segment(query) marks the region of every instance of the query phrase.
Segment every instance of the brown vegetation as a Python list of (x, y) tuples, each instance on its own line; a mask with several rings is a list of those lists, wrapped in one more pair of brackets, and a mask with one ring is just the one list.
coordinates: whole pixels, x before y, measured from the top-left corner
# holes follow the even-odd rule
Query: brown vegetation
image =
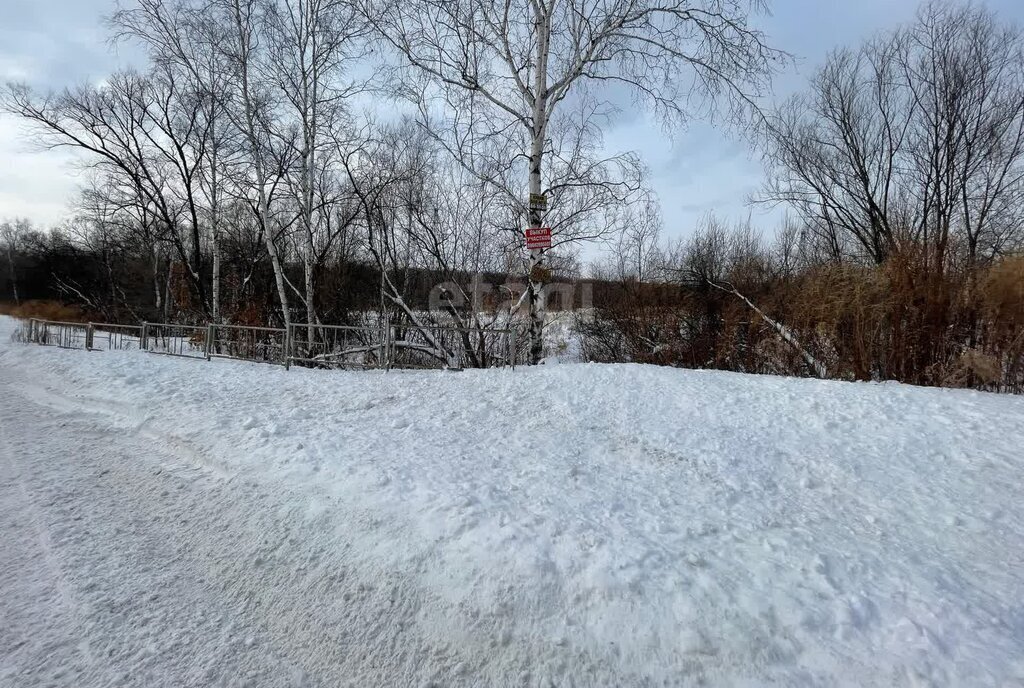
[(0, 314), (24, 319), (33, 318), (56, 321), (71, 322), (88, 322), (90, 319), (80, 307), (72, 304), (66, 304), (52, 300), (37, 300), (33, 299), (17, 304), (10, 302), (0, 301)]

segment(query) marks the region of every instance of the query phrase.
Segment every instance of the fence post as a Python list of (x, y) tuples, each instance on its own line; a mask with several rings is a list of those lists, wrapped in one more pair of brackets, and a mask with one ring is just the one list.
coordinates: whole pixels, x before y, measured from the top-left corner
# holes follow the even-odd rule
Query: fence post
[(140, 343), (139, 344), (140, 350), (144, 351), (148, 351), (148, 331), (149, 323), (144, 321), (141, 325)]
[(85, 347), (87, 351), (93, 350), (94, 338), (94, 324), (90, 321), (86, 326)]
[(210, 322), (207, 327), (207, 331), (204, 346), (204, 352), (206, 360), (209, 361), (211, 358), (212, 349), (215, 348), (213, 344), (215, 336), (216, 325)]

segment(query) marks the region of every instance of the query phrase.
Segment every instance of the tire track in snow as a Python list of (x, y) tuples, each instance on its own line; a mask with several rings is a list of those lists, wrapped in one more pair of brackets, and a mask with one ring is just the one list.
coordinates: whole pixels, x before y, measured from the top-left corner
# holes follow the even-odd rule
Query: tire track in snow
[(172, 470), (197, 471), (221, 479), (228, 479), (234, 476), (233, 472), (224, 465), (209, 459), (206, 454), (178, 435), (156, 429), (149, 415), (140, 419), (130, 411), (132, 407), (107, 399), (78, 396), (68, 396), (50, 388), (27, 384), (18, 386), (19, 393), (26, 401), (57, 412), (73, 415), (84, 415), (102, 419), (118, 429), (131, 433), (145, 440), (155, 443), (165, 451), (169, 449), (184, 465), (167, 465)]
[[(87, 625), (82, 611), (84, 603), (75, 592), (59, 561), (53, 539), (33, 496), (23, 476), (24, 467), (17, 462), (14, 447), (2, 422), (0, 422), (0, 454), (6, 457), (5, 461), (8, 472), (8, 481), (16, 483), (17, 497), (22, 507), (16, 511), (27, 519), (34, 535), (33, 540), (38, 549), (39, 556), (53, 583), (60, 606), (71, 622), (71, 634), (76, 635), (84, 634)], [(74, 648), (93, 672), (99, 668), (87, 638), (81, 637)], [(9, 404), (14, 398), (13, 385), (6, 384), (0, 387), (3, 406)], [(0, 417), (11, 417), (11, 407), (4, 408)], [(62, 626), (62, 633), (69, 630), (67, 626)], [(41, 642), (38, 637), (28, 642)]]
[[(377, 513), (348, 509), (324, 494), (293, 494), (294, 487), (255, 474), (247, 480), (194, 482), (161, 470), (169, 459), (166, 445), (146, 449), (142, 433), (124, 432), (125, 418), (115, 410), (98, 411), (86, 401), (52, 391), (21, 393), (31, 387), (19, 379), (5, 386), (19, 389), (5, 396), (18, 411), (0, 414), (0, 425), (12, 420), (22, 443), (36, 458), (51, 457), (36, 477), (41, 487), (54, 489), (55, 512), (49, 516), (65, 531), (66, 551), (50, 555), (73, 565), (79, 587), (90, 601), (88, 618), (78, 623), (104, 652), (104, 665), (124, 674), (118, 681), (66, 677), (56, 684), (72, 686), (235, 685), (281, 686), (420, 685), (427, 679), (450, 685), (471, 685), (466, 669), (484, 655), (467, 655), (435, 630), (444, 620), (420, 588), (418, 574), (430, 569), (431, 548), (409, 552), (397, 558), (409, 567), (395, 566), (394, 552), (371, 553), (376, 543), (402, 540)], [(48, 679), (37, 671), (16, 684), (18, 688)], [(71, 523), (84, 504), (89, 516), (84, 523)], [(331, 506), (308, 513), (306, 505), (315, 500)], [(66, 600), (75, 597), (75, 585), (65, 582)], [(209, 610), (207, 617), (195, 618), (196, 610)], [(24, 439), (41, 432), (38, 444)], [(29, 657), (38, 664), (39, 651)]]

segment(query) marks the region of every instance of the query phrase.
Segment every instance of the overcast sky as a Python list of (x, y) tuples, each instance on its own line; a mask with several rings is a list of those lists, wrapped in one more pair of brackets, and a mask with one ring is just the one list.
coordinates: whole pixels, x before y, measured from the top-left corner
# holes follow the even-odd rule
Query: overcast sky
[[(701, 217), (712, 211), (728, 219), (743, 219), (751, 212), (755, 224), (770, 232), (780, 222), (781, 213), (747, 205), (747, 199), (761, 184), (762, 170), (759, 160), (745, 144), (705, 124), (694, 124), (670, 141), (658, 125), (641, 113), (625, 113), (622, 124), (606, 131), (606, 144), (610, 151), (635, 150), (641, 154), (650, 168), (653, 185), (661, 201), (667, 235), (688, 234)], [(0, 81), (23, 80), (43, 89), (99, 80), (118, 66), (133, 59), (131, 54), (116, 52), (107, 42), (101, 18), (114, 9), (116, 0), (0, 0)], [(919, 2), (915, 0), (774, 0), (772, 16), (758, 19), (774, 46), (791, 52), (799, 64), (775, 80), (776, 98), (797, 91), (832, 48), (842, 45), (854, 45), (872, 34), (911, 19)], [(0, 218), (24, 216), (44, 226), (53, 226), (66, 216), (77, 185), (76, 171), (65, 153), (37, 153), (20, 123), (0, 115)], [(988, 4), (1004, 18), (1024, 24), (1024, 0), (991, 0)]]

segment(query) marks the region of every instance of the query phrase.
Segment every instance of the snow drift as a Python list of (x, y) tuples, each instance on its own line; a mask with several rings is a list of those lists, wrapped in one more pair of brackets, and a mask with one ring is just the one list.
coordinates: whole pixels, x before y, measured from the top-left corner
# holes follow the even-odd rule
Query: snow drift
[(1024, 677), (1024, 398), (889, 384), (858, 384), (622, 365), (579, 365), (464, 372), (321, 372), (224, 361), (205, 364), (131, 352), (85, 353), (10, 343), (11, 320), (0, 324), (0, 545), (9, 555), (0, 565), (0, 685), (560, 685), (1004, 685)]

